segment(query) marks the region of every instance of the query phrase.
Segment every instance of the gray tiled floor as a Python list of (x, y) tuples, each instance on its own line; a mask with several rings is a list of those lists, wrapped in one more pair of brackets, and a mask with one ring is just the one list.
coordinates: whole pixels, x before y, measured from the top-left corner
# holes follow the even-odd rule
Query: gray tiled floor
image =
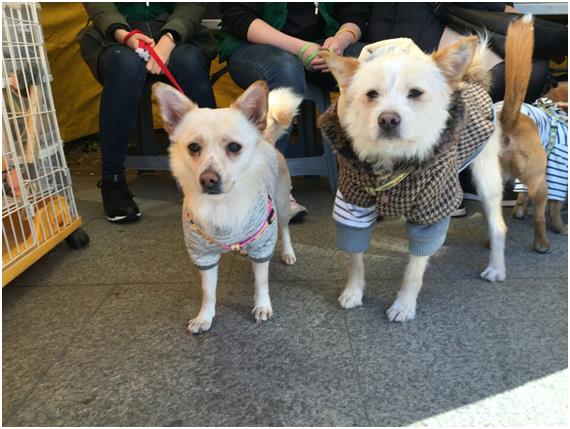
[(429, 267), (415, 322), (390, 325), (383, 314), (395, 296), (406, 261), (406, 240), (402, 221), (386, 220), (377, 226), (370, 252), (366, 255), (368, 285), (363, 307), (345, 312), (335, 302), (345, 280), (346, 259), (334, 247), (334, 227), (330, 218), (332, 199), (323, 180), (296, 180), (295, 196), (309, 207), (310, 214), (302, 224), (291, 226), (298, 264), (285, 268), (276, 261), (271, 266), (271, 293), (275, 317), (260, 327), (251, 321), (252, 277), (248, 261), (230, 254), (222, 260), (216, 321), (210, 333), (193, 338), (185, 334), (186, 320), (197, 312), (200, 294), (197, 273), (186, 256), (180, 226), (180, 195), (168, 175), (131, 177), (144, 217), (138, 224), (118, 226), (103, 221), (95, 177), (75, 177), (74, 189), (92, 244), (76, 252), (61, 244), (3, 291), (3, 425), (343, 425), (451, 425), (567, 424), (568, 251), (566, 237), (550, 234), (554, 251), (542, 256), (531, 251), (532, 222), (507, 219), (510, 227), (507, 250), (508, 278), (503, 284), (492, 285), (477, 278), (486, 260), (484, 220), (476, 202), (469, 205), (470, 216), (452, 222), (447, 242)]

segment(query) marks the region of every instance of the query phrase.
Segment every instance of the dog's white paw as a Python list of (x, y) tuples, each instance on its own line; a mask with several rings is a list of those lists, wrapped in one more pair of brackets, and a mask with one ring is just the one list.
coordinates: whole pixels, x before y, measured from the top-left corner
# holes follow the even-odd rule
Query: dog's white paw
[(481, 278), (494, 283), (495, 282), (499, 281), (500, 282), (504, 281), (506, 277), (506, 274), (504, 269), (499, 269), (490, 265), (483, 271), (480, 275)]
[(281, 259), (282, 263), (285, 265), (291, 265), (295, 264), (296, 260), (296, 257), (294, 253), (282, 254)]
[(196, 317), (198, 318), (192, 319), (188, 322), (188, 332), (191, 334), (199, 334), (199, 333), (208, 331), (211, 327), (212, 323), (212, 319), (203, 319)]
[(255, 307), (252, 312), (254, 316), (254, 318), (258, 324), (271, 318), (273, 314), (272, 307), (267, 307), (262, 306), (258, 307)]
[(346, 288), (338, 299), (339, 302), (342, 308), (347, 309), (353, 308), (362, 305), (363, 290), (360, 288)]
[(387, 316), (390, 322), (404, 322), (413, 320), (415, 318), (416, 310), (416, 300), (409, 299), (398, 297), (393, 304), (387, 311)]

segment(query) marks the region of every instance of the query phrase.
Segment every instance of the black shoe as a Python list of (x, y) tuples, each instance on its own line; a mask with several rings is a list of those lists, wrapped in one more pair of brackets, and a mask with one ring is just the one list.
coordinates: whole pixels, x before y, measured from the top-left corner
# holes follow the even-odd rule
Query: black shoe
[(103, 204), (107, 220), (114, 223), (122, 223), (135, 221), (140, 218), (141, 214), (138, 207), (134, 201), (131, 193), (128, 188), (124, 175), (113, 175), (109, 176), (104, 176), (98, 185), (101, 189)]

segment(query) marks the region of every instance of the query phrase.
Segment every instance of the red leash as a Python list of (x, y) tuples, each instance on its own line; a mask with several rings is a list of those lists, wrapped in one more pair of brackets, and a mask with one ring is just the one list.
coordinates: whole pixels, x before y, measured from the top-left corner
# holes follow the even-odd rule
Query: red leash
[[(185, 94), (181, 87), (179, 85), (174, 77), (165, 64), (150, 44), (146, 43), (139, 39), (139, 48), (144, 49), (152, 57), (159, 67), (169, 80), (175, 88), (176, 88), (183, 94)], [(128, 33), (123, 40), (124, 46), (133, 34), (144, 34), (139, 30), (135, 29)]]

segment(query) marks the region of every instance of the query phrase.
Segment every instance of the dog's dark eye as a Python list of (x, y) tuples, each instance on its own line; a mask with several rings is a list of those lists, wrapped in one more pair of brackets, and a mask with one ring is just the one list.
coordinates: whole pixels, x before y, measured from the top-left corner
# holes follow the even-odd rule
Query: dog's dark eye
[(199, 153), (201, 149), (200, 145), (197, 143), (193, 142), (188, 145), (188, 149), (190, 153), (194, 155)]
[(423, 96), (423, 91), (422, 91), (418, 89), (414, 88), (410, 90), (408, 94), (408, 98), (414, 99), (419, 98), (422, 94)]
[(235, 142), (232, 142), (227, 145), (227, 150), (231, 153), (237, 153), (241, 150), (242, 146), (239, 144)]
[(377, 98), (379, 94), (378, 93), (376, 90), (371, 90), (366, 93), (368, 99), (373, 99)]

